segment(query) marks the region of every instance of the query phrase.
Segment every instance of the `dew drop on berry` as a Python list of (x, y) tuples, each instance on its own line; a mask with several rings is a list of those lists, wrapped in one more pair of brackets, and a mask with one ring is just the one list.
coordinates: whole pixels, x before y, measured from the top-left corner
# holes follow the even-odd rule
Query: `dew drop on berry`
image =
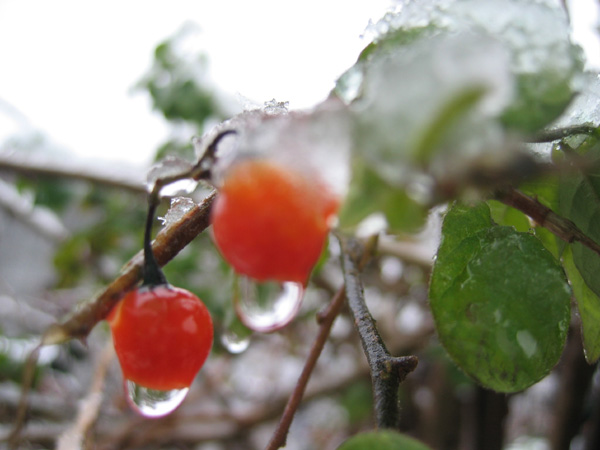
[(155, 390), (144, 387), (130, 380), (124, 379), (124, 386), (125, 394), (129, 404), (134, 411), (145, 417), (152, 418), (157, 418), (165, 416), (173, 412), (184, 400), (190, 388), (167, 390)]
[(258, 283), (247, 277), (239, 276), (238, 281), (238, 292), (234, 299), (235, 310), (241, 322), (247, 327), (254, 331), (266, 333), (278, 330), (284, 327), (294, 319), (300, 308), (304, 293), (303, 283), (294, 282), (272, 283), (274, 282)]

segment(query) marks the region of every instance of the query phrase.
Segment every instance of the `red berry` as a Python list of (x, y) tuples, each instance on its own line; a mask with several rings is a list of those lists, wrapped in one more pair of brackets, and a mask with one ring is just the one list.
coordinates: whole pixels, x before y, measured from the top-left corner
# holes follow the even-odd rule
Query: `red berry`
[(269, 280), (283, 282), (289, 281), (305, 283), (309, 276), (323, 249), (332, 220), (339, 206), (339, 200), (324, 184), (289, 167), (265, 159), (255, 159), (238, 162), (227, 173), (213, 208), (211, 219), (215, 241), (223, 256), (237, 272), (260, 281)]
[(166, 285), (153, 287), (144, 287), (129, 292), (111, 312), (108, 318), (112, 333), (116, 352), (125, 378), (149, 389), (162, 390), (181, 389), (190, 385), (207, 358), (213, 343), (213, 327), (211, 318), (207, 309), (200, 299), (188, 291)]

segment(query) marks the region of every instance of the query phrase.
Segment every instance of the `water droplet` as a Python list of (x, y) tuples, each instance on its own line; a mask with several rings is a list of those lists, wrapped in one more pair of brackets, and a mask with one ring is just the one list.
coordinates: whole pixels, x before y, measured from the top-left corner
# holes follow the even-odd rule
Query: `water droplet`
[(154, 418), (165, 416), (173, 412), (184, 400), (190, 388), (177, 389), (164, 391), (165, 390), (154, 390), (139, 385), (132, 381), (126, 379), (124, 382), (124, 388), (127, 400), (133, 410), (145, 417)]
[(224, 320), (224, 329), (220, 338), (222, 344), (228, 352), (235, 354), (239, 354), (248, 349), (251, 340), (251, 336), (253, 332), (242, 323), (232, 308), (227, 310)]
[(236, 295), (234, 297), (234, 304), (236, 312), (240, 320), (244, 325), (252, 330), (265, 333), (275, 331), (284, 327), (293, 320), (300, 308), (304, 292), (302, 283), (293, 282), (275, 283), (258, 283), (246, 277), (239, 277)]
[(221, 343), (229, 353), (236, 354), (242, 353), (247, 350), (250, 344), (250, 335), (243, 335), (239, 334), (232, 330), (226, 330), (221, 336)]

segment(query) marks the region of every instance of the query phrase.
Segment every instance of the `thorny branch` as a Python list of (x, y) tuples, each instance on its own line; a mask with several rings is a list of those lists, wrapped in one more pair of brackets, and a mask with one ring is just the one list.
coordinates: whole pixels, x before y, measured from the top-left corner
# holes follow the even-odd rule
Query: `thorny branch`
[(417, 356), (392, 357), (387, 349), (376, 327), (375, 322), (366, 305), (364, 297), (364, 292), (360, 276), (360, 261), (363, 250), (360, 244), (355, 239), (344, 237), (339, 237), (342, 250), (342, 264), (344, 275), (346, 297), (348, 301), (360, 339), (370, 367), (373, 390), (376, 423), (378, 428), (397, 428), (399, 421), (399, 413), (398, 390), (400, 384), (410, 372), (416, 368), (418, 361)]

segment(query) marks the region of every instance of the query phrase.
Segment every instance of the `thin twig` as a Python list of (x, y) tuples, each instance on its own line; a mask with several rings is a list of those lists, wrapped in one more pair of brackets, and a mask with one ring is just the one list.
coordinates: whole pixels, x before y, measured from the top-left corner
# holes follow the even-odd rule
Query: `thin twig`
[(40, 352), (42, 345), (40, 344), (30, 352), (25, 363), (21, 390), (21, 394), (16, 414), (14, 426), (11, 432), (6, 439), (9, 449), (17, 449), (19, 446), (19, 437), (26, 420), (28, 405), (28, 397), (32, 387)]
[(375, 415), (377, 427), (382, 428), (397, 428), (399, 420), (398, 386), (408, 374), (416, 368), (418, 361), (417, 356), (392, 357), (388, 351), (376, 327), (375, 322), (365, 303), (363, 286), (360, 277), (360, 270), (359, 266), (363, 250), (361, 245), (355, 240), (351, 238), (339, 237), (342, 250), (342, 262), (346, 294), (348, 301), (360, 339), (370, 367), (373, 388)]
[(79, 450), (82, 448), (86, 433), (98, 418), (99, 411), (101, 404), (105, 379), (109, 365), (114, 355), (114, 350), (112, 341), (108, 341), (100, 355), (97, 362), (92, 382), (88, 393), (79, 405), (77, 417), (73, 425), (66, 430), (59, 436), (55, 450)]
[(342, 287), (335, 295), (328, 306), (325, 312), (319, 316), (320, 326), (318, 334), (311, 348), (300, 376), (292, 393), (287, 403), (279, 423), (266, 449), (269, 450), (275, 450), (285, 446), (289, 430), (295, 414), (300, 404), (310, 377), (329, 335), (332, 326), (343, 305), (345, 295)]
[(516, 209), (522, 212), (528, 216), (541, 226), (549, 230), (556, 236), (569, 243), (576, 241), (587, 247), (599, 255), (600, 255), (600, 245), (593, 240), (582, 231), (570, 220), (559, 215), (541, 203), (536, 199), (527, 195), (516, 189), (510, 189), (502, 190), (496, 194), (496, 198), (503, 203)]
[[(342, 307), (345, 297), (345, 288), (342, 286), (336, 293), (325, 310), (320, 312), (317, 316), (317, 320), (320, 326), (319, 331), (310, 351), (300, 376), (292, 393), (287, 403), (279, 423), (266, 450), (275, 450), (285, 446), (292, 421), (304, 395), (308, 382), (329, 335), (334, 322)], [(368, 250), (365, 251), (359, 264), (361, 269), (364, 267), (373, 254), (377, 245), (377, 238), (375, 237), (367, 243)]]

